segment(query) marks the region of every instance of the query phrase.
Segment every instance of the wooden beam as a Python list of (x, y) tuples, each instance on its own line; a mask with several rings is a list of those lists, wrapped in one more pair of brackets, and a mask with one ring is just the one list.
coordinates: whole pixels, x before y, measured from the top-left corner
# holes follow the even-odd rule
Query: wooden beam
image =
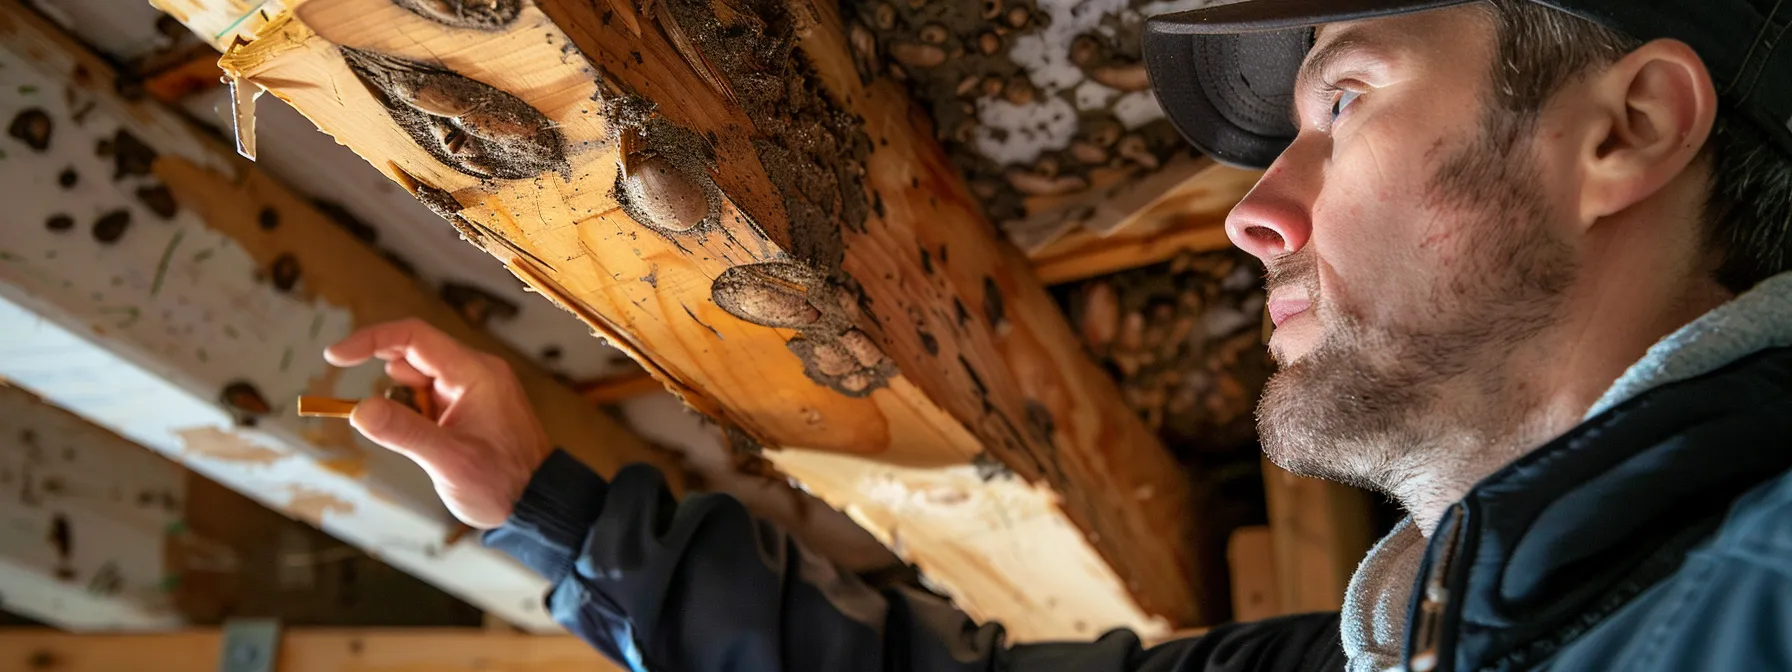
[(370, 446), (338, 420), (298, 420), (289, 408), (298, 393), (355, 398), (381, 390), (378, 366), (338, 371), (321, 362), (320, 350), (358, 325), (405, 317), (420, 317), (477, 348), (504, 356), (518, 373), (552, 438), (604, 472), (633, 461), (671, 463), (530, 362), (460, 319), (451, 308), (297, 198), (152, 101), (132, 102), (117, 97), (108, 67), (13, 0), (0, 1), (0, 72), (8, 91), (30, 92), (0, 100), (0, 117), (35, 132), (0, 139), (9, 158), (0, 164), (0, 194), (13, 221), (0, 253), (0, 376), (291, 516), (309, 522), (510, 621), (535, 629), (554, 628), (540, 604), (545, 582), (507, 558), (471, 544), (446, 544), (454, 527), (422, 472), (402, 458)]
[(178, 106), (183, 99), (192, 94), (220, 86), (223, 74), (217, 63), (216, 53), (204, 53), (184, 60), (149, 77), (144, 83), (144, 89), (150, 97), (164, 104)]
[(165, 581), (176, 573), (165, 563), (164, 536), (179, 521), (185, 496), (184, 470), (110, 432), (44, 402), (24, 390), (0, 382), (0, 502), (0, 586), (5, 608), (66, 630), (162, 630), (184, 622)]
[(1372, 543), (1368, 494), (1361, 490), (1333, 482), (1297, 476), (1277, 467), (1265, 459), (1263, 465), (1280, 607), (1279, 613), (1288, 614), (1341, 609), (1348, 580)]
[[(279, 672), (405, 672), (424, 669), (433, 672), (618, 672), (622, 671), (581, 640), (565, 635), (494, 634), (479, 628), (371, 629), (290, 629), (282, 632), (273, 669)], [(214, 628), (153, 635), (96, 634), (88, 635), (22, 628), (0, 630), (0, 669), (36, 672), (114, 672), (127, 669), (148, 672), (211, 672), (220, 668), (222, 633)]]
[(0, 530), (0, 596), (6, 608), (68, 631), (164, 631), (185, 625), (216, 624), (230, 616), (276, 617), (283, 621), (316, 625), (400, 622), (412, 625), (465, 625), (478, 616), (469, 606), (301, 522), (292, 520), (20, 388), (0, 384), (0, 502)]
[[(1042, 281), (1048, 284), (1070, 282), (1168, 261), (1183, 253), (1214, 251), (1231, 246), (1223, 225), (1228, 212), (1254, 186), (1261, 172), (1235, 169), (1201, 158), (1178, 160), (1153, 178), (1176, 177), (1181, 181), (1167, 189), (1153, 182), (1122, 185), (1112, 200), (1096, 200), (1064, 207), (1089, 213), (1091, 220), (1109, 222), (1102, 226), (1083, 226), (1028, 250)], [(1151, 200), (1139, 203), (1144, 196)]]
[[(770, 459), (844, 511), (905, 510), (873, 533), (923, 536), (941, 518), (1001, 521), (1004, 496), (1021, 497), (1059, 533), (1046, 553), (1016, 556), (1008, 529), (977, 539), (938, 534), (932, 543), (903, 545), (904, 553), (967, 603), (1004, 606), (978, 612), (1026, 635), (1067, 636), (1121, 624), (1148, 629), (1201, 621), (1206, 574), (1178, 526), (1200, 515), (1178, 466), (1120, 401), (1110, 381), (1088, 361), (1022, 255), (999, 239), (893, 80), (860, 77), (835, 6), (827, 3), (592, 3), (555, 0), (490, 5), (471, 23), (418, 14), (385, 0), (311, 0), (272, 20), (252, 42), (232, 48), (221, 62), (227, 72), (267, 88), (445, 214), (527, 283), (586, 321), (694, 407), (766, 444)], [(935, 519), (887, 502), (880, 485), (912, 476), (905, 468), (974, 476), (963, 501)], [(1026, 598), (985, 596), (984, 575), (953, 576), (957, 558), (971, 558), (1034, 588)], [(973, 461), (995, 482), (1011, 467), (1025, 483), (1010, 492), (980, 484)], [(1098, 617), (1068, 610), (1069, 605), (1107, 604)]]
[(1231, 575), (1233, 620), (1237, 622), (1251, 622), (1285, 614), (1279, 593), (1273, 531), (1267, 526), (1249, 526), (1236, 529), (1229, 539), (1227, 557)]

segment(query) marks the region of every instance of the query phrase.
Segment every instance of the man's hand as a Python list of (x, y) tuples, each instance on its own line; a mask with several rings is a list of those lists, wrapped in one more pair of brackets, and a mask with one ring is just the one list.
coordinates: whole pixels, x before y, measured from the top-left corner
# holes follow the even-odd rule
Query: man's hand
[(440, 416), (434, 422), (395, 402), (375, 396), (360, 400), (351, 415), (351, 424), (371, 441), (412, 459), (425, 470), (448, 509), (467, 525), (484, 530), (502, 526), (539, 465), (551, 451), (551, 445), (515, 375), (503, 359), (468, 348), (423, 321), (413, 319), (365, 327), (326, 349), (325, 358), (336, 367), (354, 366), (374, 358), (386, 361), (385, 372), (397, 383), (431, 390)]

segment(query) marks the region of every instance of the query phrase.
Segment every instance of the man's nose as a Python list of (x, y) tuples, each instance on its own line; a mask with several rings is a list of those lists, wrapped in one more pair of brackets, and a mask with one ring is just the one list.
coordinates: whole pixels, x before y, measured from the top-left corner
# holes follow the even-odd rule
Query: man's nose
[[(1227, 234), (1234, 245), (1266, 262), (1274, 258), (1301, 250), (1308, 242), (1312, 232), (1311, 207), (1319, 186), (1318, 165), (1303, 159), (1306, 148), (1298, 140), (1270, 167), (1252, 190), (1230, 213), (1226, 222)], [(1323, 162), (1323, 156), (1313, 156), (1311, 162)]]

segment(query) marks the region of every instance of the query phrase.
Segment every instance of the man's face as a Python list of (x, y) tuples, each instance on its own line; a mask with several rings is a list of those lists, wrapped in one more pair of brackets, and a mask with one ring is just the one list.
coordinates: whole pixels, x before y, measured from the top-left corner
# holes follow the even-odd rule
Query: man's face
[(1522, 416), (1536, 398), (1514, 360), (1525, 344), (1560, 319), (1562, 296), (1573, 279), (1574, 257), (1560, 225), (1571, 207), (1549, 184), (1550, 167), (1534, 152), (1531, 137), (1548, 129), (1520, 126), (1514, 143), (1496, 122), (1507, 117), (1489, 112), (1494, 40), (1492, 23), (1482, 9), (1471, 6), (1380, 20), (1331, 25), (1320, 31), (1295, 96), (1300, 135), (1229, 218), (1228, 231), (1236, 244), (1264, 260), (1269, 269), (1269, 311), (1277, 326), (1269, 348), (1281, 367), (1267, 389), (1259, 411), (1259, 429), (1270, 458), (1293, 471), (1383, 489), (1448, 454), (1423, 448), (1468, 434), (1493, 433)]

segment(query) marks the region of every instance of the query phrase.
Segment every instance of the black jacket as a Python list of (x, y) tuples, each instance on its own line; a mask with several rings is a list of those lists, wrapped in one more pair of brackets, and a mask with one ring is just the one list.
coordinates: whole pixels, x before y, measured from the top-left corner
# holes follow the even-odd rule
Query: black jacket
[[(1483, 481), (1448, 512), (1432, 539), (1414, 594), (1407, 652), (1415, 670), (1543, 669), (1792, 669), (1792, 476), (1783, 475), (1792, 465), (1792, 350), (1770, 350), (1698, 378), (1658, 388), (1590, 420)], [(561, 623), (628, 668), (653, 672), (929, 672), (990, 671), (1181, 672), (1341, 670), (1344, 666), (1337, 613), (1296, 616), (1217, 627), (1206, 635), (1143, 649), (1133, 634), (1117, 630), (1092, 643), (1005, 646), (999, 624), (977, 625), (934, 597), (905, 589), (875, 590), (804, 551), (779, 529), (751, 518), (739, 503), (722, 495), (695, 495), (678, 504), (652, 469), (631, 466), (610, 483), (558, 452), (539, 469), (508, 525), (485, 536), (487, 545), (509, 552), (551, 580), (550, 610)], [(1732, 628), (1695, 627), (1706, 621), (1734, 624)]]

